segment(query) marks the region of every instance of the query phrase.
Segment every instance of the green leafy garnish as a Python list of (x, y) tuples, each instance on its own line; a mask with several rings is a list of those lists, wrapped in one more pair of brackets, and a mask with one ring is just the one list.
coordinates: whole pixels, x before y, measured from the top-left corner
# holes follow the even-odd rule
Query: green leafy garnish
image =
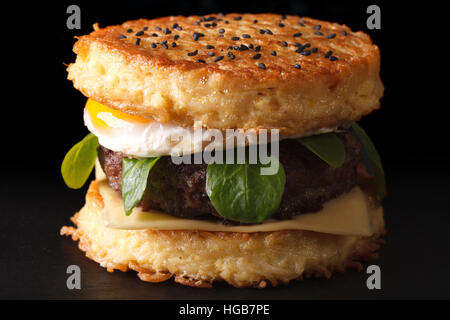
[(97, 137), (90, 132), (86, 137), (71, 148), (65, 156), (61, 166), (61, 173), (65, 183), (69, 188), (78, 189), (84, 185), (90, 174), (94, 166), (97, 155), (98, 141)]
[(279, 207), (284, 190), (285, 180), (285, 173), (282, 164), (272, 157), (272, 166), (276, 160), (279, 167), (277, 173), (272, 175), (261, 175), (261, 168), (270, 166), (259, 163), (255, 164), (222, 164), (210, 163), (207, 168), (206, 181), (206, 191), (216, 211), (223, 217), (230, 220), (249, 223), (256, 223), (264, 221), (274, 213)]
[(386, 183), (385, 179), (384, 170), (382, 164), (381, 159), (373, 143), (367, 134), (356, 122), (352, 122), (351, 126), (354, 132), (362, 144), (365, 152), (367, 156), (370, 168), (375, 177), (376, 182), (377, 196), (378, 201), (382, 201), (387, 193)]
[(345, 162), (346, 156), (345, 147), (343, 143), (336, 134), (332, 133), (326, 133), (305, 137), (304, 137), (297, 140), (309, 150), (315, 154), (329, 165), (335, 168), (339, 167)]
[(154, 158), (137, 159), (127, 158), (123, 158), (122, 163), (122, 185), (121, 189), (125, 212), (127, 216), (131, 214), (132, 210), (140, 201), (146, 189), (148, 177), (151, 169), (159, 159), (160, 157)]

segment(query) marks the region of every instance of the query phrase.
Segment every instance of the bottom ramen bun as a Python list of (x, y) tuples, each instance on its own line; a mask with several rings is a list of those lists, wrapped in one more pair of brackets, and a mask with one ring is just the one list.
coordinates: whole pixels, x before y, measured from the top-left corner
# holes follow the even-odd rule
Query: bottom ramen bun
[(63, 227), (60, 234), (72, 236), (73, 240), (79, 241), (79, 247), (91, 259), (97, 262), (111, 272), (116, 269), (122, 271), (135, 270), (141, 280), (151, 282), (161, 282), (172, 278), (177, 282), (188, 286), (210, 288), (214, 281), (224, 281), (236, 287), (254, 287), (263, 288), (268, 284), (275, 285), (285, 283), (295, 279), (312, 276), (330, 278), (333, 272), (342, 272), (347, 268), (363, 268), (359, 262), (378, 257), (375, 252), (379, 247), (380, 237), (384, 232), (383, 209), (370, 206), (369, 213), (374, 234), (367, 236), (354, 236), (336, 235), (309, 231), (293, 230), (248, 233), (242, 232), (220, 232), (185, 230), (162, 231), (154, 230), (120, 230), (105, 227), (103, 212), (105, 205), (96, 181), (92, 181), (87, 194), (85, 206), (72, 219), (76, 227)]

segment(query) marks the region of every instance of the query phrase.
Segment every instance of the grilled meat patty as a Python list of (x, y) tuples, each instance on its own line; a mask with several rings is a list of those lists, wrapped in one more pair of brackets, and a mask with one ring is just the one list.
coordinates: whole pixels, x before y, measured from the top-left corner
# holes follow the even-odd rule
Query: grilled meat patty
[[(272, 217), (278, 219), (288, 219), (302, 213), (319, 211), (325, 202), (347, 192), (357, 184), (357, 166), (361, 159), (361, 143), (347, 131), (336, 134), (344, 143), (346, 151), (346, 159), (344, 164), (338, 168), (331, 167), (302, 145), (293, 139), (282, 140), (279, 144), (279, 155), (286, 174), (286, 184), (280, 207)], [(222, 219), (213, 206), (206, 193), (206, 172), (207, 164), (174, 164), (169, 156), (161, 158), (151, 170), (147, 188), (142, 200), (139, 205), (144, 211), (150, 209), (159, 210), (175, 216), (200, 219)], [(121, 192), (122, 159), (124, 155), (101, 146), (98, 150), (98, 154), (101, 165), (106, 175), (110, 186), (117, 192)]]

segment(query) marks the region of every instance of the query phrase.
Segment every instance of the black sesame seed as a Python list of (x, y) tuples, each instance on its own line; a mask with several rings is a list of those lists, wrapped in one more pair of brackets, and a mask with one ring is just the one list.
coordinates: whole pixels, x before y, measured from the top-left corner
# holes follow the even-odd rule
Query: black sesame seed
[(303, 45), (301, 43), (297, 42), (296, 41), (293, 45), (296, 47), (300, 47)]
[(261, 56), (262, 55), (258, 53), (256, 54), (251, 58), (255, 59), (259, 59)]
[(171, 45), (172, 47), (176, 47), (177, 46), (176, 42), (172, 42)]
[(157, 47), (156, 43), (152, 43), (151, 46), (152, 48), (156, 48)]
[(127, 37), (125, 35), (121, 34), (117, 37), (120, 39), (124, 39)]
[(329, 59), (331, 61), (336, 61), (339, 59), (335, 56), (330, 56)]
[(289, 46), (287, 45), (289, 44), (285, 41), (281, 41), (281, 44), (285, 47)]
[(225, 29), (221, 28), (223, 29), (219, 29), (218, 32), (220, 33), (224, 33), (225, 31)]
[(242, 19), (242, 17), (240, 16), (236, 16), (238, 17), (234, 17), (233, 20), (238, 21)]
[(140, 44), (141, 40), (140, 38), (137, 38), (135, 44), (138, 45)]
[(258, 67), (265, 70), (266, 69), (266, 65), (264, 63), (260, 63), (259, 62)]
[(148, 29), (148, 27), (146, 25), (144, 28), (143, 26), (143, 31), (147, 31)]
[(140, 36), (144, 35), (144, 31), (140, 31), (136, 33), (135, 36)]
[(255, 47), (254, 50), (255, 52), (259, 52), (261, 49), (261, 45), (260, 47), (259, 45)]
[(303, 27), (305, 27), (305, 26), (302, 20), (301, 20), (297, 22), (297, 24)]
[(281, 23), (279, 23), (278, 26), (280, 27), (284, 27), (285, 25)]
[(299, 47), (294, 51), (297, 53), (302, 53), (304, 49), (304, 48), (305, 47), (301, 46)]
[(229, 24), (229, 21), (227, 20), (225, 20), (225, 24)]
[(293, 34), (293, 37), (298, 37), (302, 36), (302, 33), (300, 32)]
[(242, 36), (241, 34), (242, 38), (250, 38), (252, 37), (248, 34), (242, 34)]
[(216, 54), (213, 52), (208, 52), (207, 54), (212, 57)]
[(130, 33), (134, 32), (133, 31), (133, 29), (129, 29), (125, 32)]
[(152, 37), (158, 37), (158, 34), (154, 33), (152, 33)]
[(206, 45), (206, 47), (205, 45), (206, 49), (214, 49), (215, 47), (211, 45)]
[(240, 39), (240, 38), (236, 36), (231, 38), (232, 41), (236, 41)]
[(316, 25), (312, 27), (316, 30), (320, 30), (321, 29), (321, 25)]
[(215, 61), (213, 62), (218, 62), (222, 60), (223, 58), (224, 60), (224, 56), (219, 56), (213, 60)]
[(318, 48), (316, 47), (314, 48), (311, 49), (311, 50), (313, 53), (317, 53), (318, 52)]
[(193, 34), (193, 40), (196, 41), (201, 37), (205, 35), (203, 33), (199, 33), (195, 32)]
[(233, 53), (229, 52), (228, 54), (229, 58), (233, 60), (234, 58), (235, 60), (235, 55)]
[(207, 23), (203, 25), (205, 26), (204, 27), (208, 28), (212, 26), (212, 24)]
[(172, 29), (174, 29), (178, 28), (179, 25), (176, 23), (174, 23), (172, 27)]
[(254, 47), (254, 46), (251, 42), (248, 46), (248, 48), (253, 49)]
[(333, 34), (329, 34), (327, 37), (328, 39), (332, 39), (336, 37), (336, 33), (331, 33)]
[(311, 53), (312, 52), (308, 50), (306, 51), (302, 51), (300, 54), (304, 56), (309, 56)]
[(155, 27), (154, 30), (156, 31), (160, 31), (163, 30), (159, 27)]
[(260, 29), (259, 32), (260, 34), (264, 34), (266, 31), (264, 29)]
[(169, 48), (167, 44), (168, 43), (161, 43), (164, 48), (167, 49)]
[(253, 20), (254, 25), (255, 24), (258, 23), (258, 20), (254, 19), (256, 20)]
[(212, 27), (217, 27), (217, 23), (215, 22), (213, 22), (212, 25)]
[(304, 48), (307, 48), (311, 46), (311, 44), (310, 43), (306, 43), (304, 46)]
[(325, 54), (325, 58), (329, 58), (332, 54), (333, 53), (331, 50), (329, 51)]
[(174, 40), (178, 40), (180, 36), (178, 35), (174, 35)]
[(198, 59), (197, 62), (202, 63), (206, 63), (206, 61), (202, 59)]
[(233, 46), (229, 46), (228, 45), (227, 50), (232, 50), (233, 48)]
[(347, 36), (347, 32), (344, 30), (341, 31), (342, 35)]
[(271, 55), (276, 56), (277, 55), (276, 51), (271, 51)]
[(250, 49), (246, 46), (247, 45), (241, 44), (239, 48), (240, 51), (245, 51)]
[(302, 67), (298, 64), (294, 64), (293, 67), (297, 69), (300, 69)]
[(197, 55), (198, 51), (199, 50), (195, 50), (195, 51), (187, 53), (188, 56), (193, 56)]
[(314, 32), (315, 35), (320, 35), (321, 36), (324, 34), (322, 32), (318, 31)]
[(162, 32), (167, 35), (167, 34), (171, 34), (171, 32), (169, 28), (167, 28)]
[(267, 29), (265, 30), (267, 34), (272, 35), (273, 35), (272, 31), (269, 29)]

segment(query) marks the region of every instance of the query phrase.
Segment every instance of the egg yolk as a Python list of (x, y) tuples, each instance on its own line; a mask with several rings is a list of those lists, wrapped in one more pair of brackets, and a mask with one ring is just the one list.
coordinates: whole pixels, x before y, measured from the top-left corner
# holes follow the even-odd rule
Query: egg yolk
[(152, 121), (147, 119), (146, 118), (132, 115), (110, 108), (102, 104), (91, 99), (87, 99), (86, 108), (90, 115), (93, 125), (98, 128), (115, 128), (117, 123), (123, 123), (123, 121), (130, 123), (148, 123)]

